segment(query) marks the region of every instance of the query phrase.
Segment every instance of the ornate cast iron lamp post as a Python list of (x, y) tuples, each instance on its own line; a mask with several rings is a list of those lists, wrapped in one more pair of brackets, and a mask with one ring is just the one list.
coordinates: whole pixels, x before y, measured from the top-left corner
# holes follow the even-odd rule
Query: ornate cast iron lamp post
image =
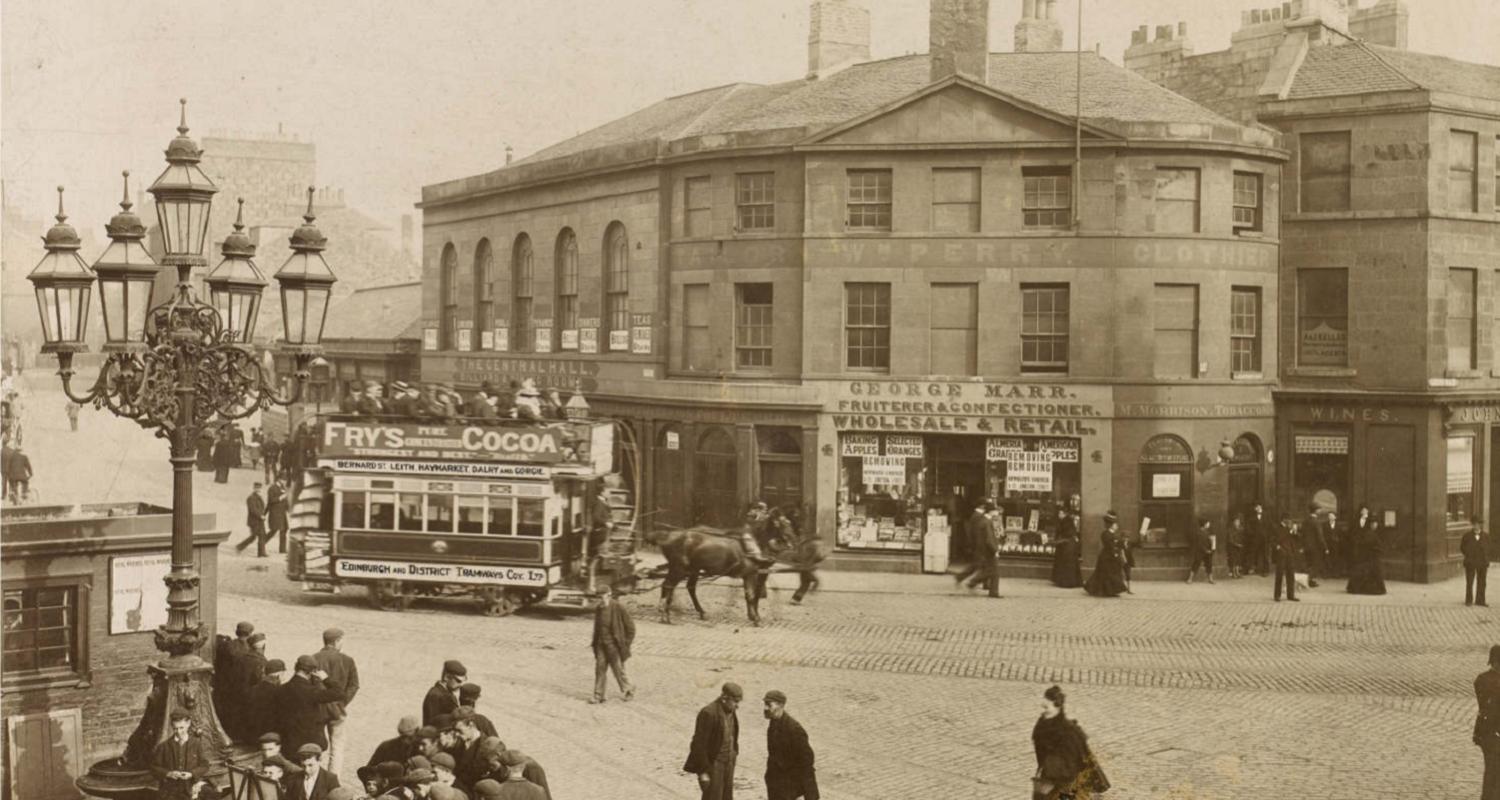
[[(43, 237), (47, 254), (28, 278), (34, 283), (46, 341), (41, 352), (57, 354), (64, 393), (76, 403), (94, 405), (135, 421), (168, 441), (174, 473), (171, 569), (166, 577), (168, 618), (155, 632), (155, 645), (166, 655), (149, 669), (153, 682), (145, 713), (121, 757), (96, 764), (78, 786), (88, 794), (107, 797), (154, 796), (155, 781), (146, 770), (153, 750), (170, 732), (170, 712), (185, 709), (216, 757), (212, 778), (222, 779), (232, 745), (214, 710), (210, 688), (211, 665), (197, 655), (207, 636), (199, 611), (199, 574), (193, 561), (192, 490), (195, 444), (201, 431), (275, 405), (289, 405), (299, 399), (310, 361), (321, 351), (320, 340), (334, 276), (321, 254), (327, 241), (314, 224), (311, 188), (305, 223), (290, 236), (292, 255), (278, 274), (285, 327), (283, 350), (295, 359), (295, 376), (289, 397), (279, 395), (251, 347), (265, 279), (252, 260), (256, 249), (244, 231), (242, 200), (233, 231), (222, 244), (223, 260), (205, 277), (211, 303), (197, 299), (190, 280), (193, 267), (204, 266), (212, 197), (218, 190), (198, 166), (202, 151), (189, 136), (184, 118), (166, 152), (168, 166), (151, 188), (165, 251), (163, 266), (176, 268), (178, 281), (171, 297), (154, 304), (153, 289), (158, 268), (142, 244), (147, 230), (129, 202), (128, 173), (122, 210), (106, 226), (111, 242), (91, 270), (79, 256), (80, 240), (62, 210), (60, 186), (57, 224)], [(104, 315), (107, 357), (90, 389), (79, 396), (72, 388), (74, 354), (87, 351), (85, 340), (91, 287), (96, 277)]]

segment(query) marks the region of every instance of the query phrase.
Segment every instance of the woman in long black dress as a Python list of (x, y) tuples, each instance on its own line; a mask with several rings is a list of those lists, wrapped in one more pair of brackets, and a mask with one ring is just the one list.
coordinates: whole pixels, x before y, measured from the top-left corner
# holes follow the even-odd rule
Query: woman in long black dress
[(1105, 529), (1101, 534), (1100, 549), (1095, 568), (1084, 587), (1089, 594), (1101, 597), (1116, 597), (1127, 591), (1124, 570), (1125, 558), (1124, 543), (1118, 527), (1118, 516), (1111, 510), (1105, 514)]
[(1081, 570), (1081, 520), (1078, 495), (1074, 495), (1069, 506), (1060, 512), (1052, 569), (1052, 582), (1057, 586), (1064, 588), (1076, 588), (1083, 585)]
[(1381, 558), (1383, 548), (1381, 524), (1366, 506), (1361, 506), (1348, 535), (1355, 537), (1354, 562), (1350, 568), (1350, 576), (1347, 587), (1349, 594), (1382, 595), (1386, 593)]
[(1108, 782), (1089, 749), (1086, 736), (1079, 725), (1065, 714), (1065, 695), (1059, 686), (1054, 685), (1045, 691), (1042, 714), (1033, 728), (1033, 741), (1038, 767), (1035, 786), (1035, 797), (1044, 797), (1048, 800), (1082, 800), (1108, 788)]

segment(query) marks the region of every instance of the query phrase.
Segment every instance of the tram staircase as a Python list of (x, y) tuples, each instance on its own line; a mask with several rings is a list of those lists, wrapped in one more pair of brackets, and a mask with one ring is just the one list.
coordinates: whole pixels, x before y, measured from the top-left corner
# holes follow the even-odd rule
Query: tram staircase
[[(323, 469), (303, 470), (300, 490), (295, 493), (288, 520), (290, 532), (289, 555), (295, 547), (303, 551), (304, 576), (326, 576), (330, 574), (331, 532), (319, 528), (323, 500), (330, 490), (328, 474)], [(337, 592), (337, 586), (329, 585), (331, 591)]]

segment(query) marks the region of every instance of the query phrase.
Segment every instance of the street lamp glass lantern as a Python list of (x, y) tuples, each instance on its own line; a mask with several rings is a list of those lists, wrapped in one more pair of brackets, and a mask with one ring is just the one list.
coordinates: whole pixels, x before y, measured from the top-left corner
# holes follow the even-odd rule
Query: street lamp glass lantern
[(105, 227), (112, 241), (93, 267), (98, 277), (106, 334), (106, 350), (133, 350), (144, 346), (146, 320), (153, 303), (154, 284), (159, 268), (143, 245), (146, 229), (139, 217), (131, 211), (133, 204), (129, 199), (128, 172), (126, 170), (124, 196), (120, 211)]
[(198, 165), (203, 151), (187, 136), (184, 99), (182, 121), (177, 129), (179, 134), (169, 145), (165, 153), (169, 165), (148, 190), (154, 196), (166, 264), (201, 264), (209, 227), (212, 196), (219, 190)]
[(63, 187), (58, 187), (59, 207), (55, 224), (43, 238), (47, 253), (27, 278), (34, 284), (44, 339), (43, 352), (80, 352), (86, 350), (85, 339), (89, 303), (94, 274), (78, 253), (81, 242), (75, 229), (67, 224), (62, 202)]
[(290, 244), (293, 253), (275, 276), (279, 284), (282, 300), (285, 341), (287, 345), (297, 347), (316, 346), (320, 344), (332, 287), (336, 277), (322, 256), (327, 240), (314, 224), (313, 201), (313, 189), (308, 188), (309, 204), (304, 218), (305, 223), (292, 234)]
[(234, 230), (225, 240), (221, 249), (224, 259), (204, 278), (210, 293), (210, 303), (218, 313), (229, 342), (244, 344), (252, 343), (264, 287), (268, 284), (252, 260), (256, 247), (244, 232), (243, 215), (243, 199), (240, 199)]

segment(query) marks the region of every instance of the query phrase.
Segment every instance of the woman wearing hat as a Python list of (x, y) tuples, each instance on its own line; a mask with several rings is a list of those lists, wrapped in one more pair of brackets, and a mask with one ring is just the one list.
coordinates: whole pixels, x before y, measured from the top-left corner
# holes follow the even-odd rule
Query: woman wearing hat
[(1084, 587), (1089, 594), (1100, 597), (1117, 597), (1127, 590), (1125, 575), (1125, 545), (1119, 529), (1117, 514), (1111, 510), (1104, 516), (1105, 528), (1100, 537), (1100, 549), (1096, 562), (1096, 566)]

